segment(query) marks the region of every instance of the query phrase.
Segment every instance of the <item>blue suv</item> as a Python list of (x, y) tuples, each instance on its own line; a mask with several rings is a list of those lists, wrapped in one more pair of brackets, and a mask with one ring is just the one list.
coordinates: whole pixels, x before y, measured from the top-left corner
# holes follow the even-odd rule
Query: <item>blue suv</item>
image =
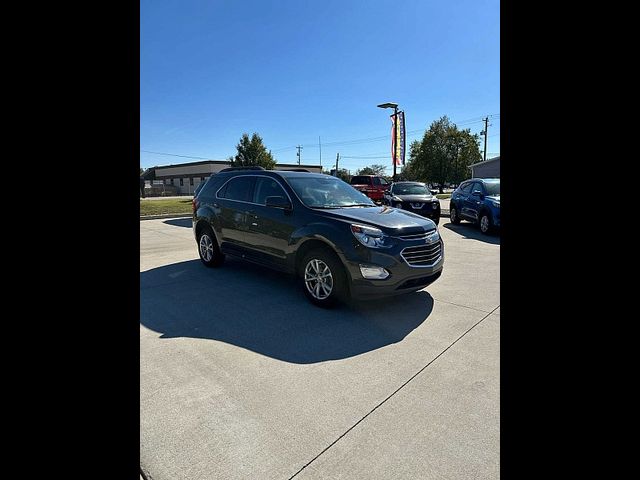
[(453, 224), (459, 224), (461, 220), (467, 220), (479, 225), (482, 233), (487, 234), (494, 228), (500, 228), (500, 178), (474, 178), (461, 183), (458, 187), (452, 194), (450, 202), (450, 219)]

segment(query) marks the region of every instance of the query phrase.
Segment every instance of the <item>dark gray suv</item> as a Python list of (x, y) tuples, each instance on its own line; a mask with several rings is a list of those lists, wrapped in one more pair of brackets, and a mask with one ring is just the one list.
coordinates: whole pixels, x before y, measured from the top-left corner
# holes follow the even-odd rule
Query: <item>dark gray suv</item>
[(336, 300), (351, 297), (361, 299), (412, 292), (423, 288), (441, 276), (444, 260), (444, 245), (434, 222), (417, 214), (387, 206), (377, 206), (365, 195), (336, 177), (299, 171), (276, 171), (254, 168), (226, 169), (209, 179), (193, 201), (193, 228), (201, 261), (208, 267), (220, 266), (228, 254), (296, 275), (305, 294), (311, 302), (322, 307), (334, 305)]

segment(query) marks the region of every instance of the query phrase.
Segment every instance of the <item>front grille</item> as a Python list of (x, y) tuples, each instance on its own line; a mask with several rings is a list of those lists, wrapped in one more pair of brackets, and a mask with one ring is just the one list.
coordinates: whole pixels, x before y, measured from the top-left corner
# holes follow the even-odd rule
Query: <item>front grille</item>
[(437, 262), (441, 256), (441, 244), (439, 240), (431, 244), (409, 247), (402, 250), (401, 255), (404, 260), (411, 266), (416, 267), (427, 267), (431, 266)]
[(403, 240), (421, 240), (426, 238), (430, 235), (435, 232), (435, 229), (433, 229), (428, 231), (415, 234), (406, 235), (397, 237)]

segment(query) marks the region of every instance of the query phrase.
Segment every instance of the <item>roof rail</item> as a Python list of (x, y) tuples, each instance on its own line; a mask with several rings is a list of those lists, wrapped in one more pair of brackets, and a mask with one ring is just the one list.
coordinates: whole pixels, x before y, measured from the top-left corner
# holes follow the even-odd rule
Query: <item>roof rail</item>
[(247, 170), (266, 170), (262, 167), (258, 166), (245, 166), (241, 167), (231, 167), (225, 168), (219, 171), (218, 173), (230, 171)]
[(280, 171), (287, 171), (300, 172), (304, 172), (311, 173), (308, 169), (300, 168), (293, 168), (289, 169), (284, 169)]

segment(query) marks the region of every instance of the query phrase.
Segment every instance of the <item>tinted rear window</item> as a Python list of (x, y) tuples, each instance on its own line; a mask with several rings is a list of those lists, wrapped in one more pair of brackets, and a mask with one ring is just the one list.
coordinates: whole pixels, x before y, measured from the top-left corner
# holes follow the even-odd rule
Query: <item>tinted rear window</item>
[(370, 183), (370, 178), (372, 177), (364, 176), (353, 176), (351, 180), (350, 184), (364, 184), (369, 185)]

